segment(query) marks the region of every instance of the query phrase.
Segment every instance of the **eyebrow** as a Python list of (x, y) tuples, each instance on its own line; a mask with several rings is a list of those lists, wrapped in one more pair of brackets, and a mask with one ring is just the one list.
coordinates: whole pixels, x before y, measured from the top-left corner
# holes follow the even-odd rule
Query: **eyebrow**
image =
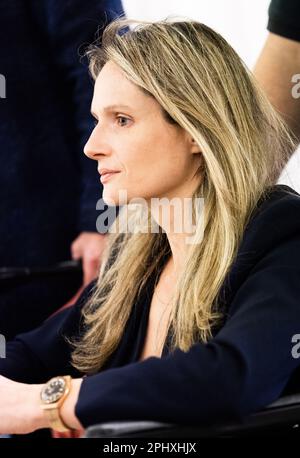
[[(127, 109), (132, 110), (132, 107), (128, 106), (129, 105), (118, 104), (114, 104), (104, 107), (103, 110), (105, 112), (110, 112), (117, 109)], [(96, 119), (97, 117), (97, 115), (91, 109), (91, 113)]]

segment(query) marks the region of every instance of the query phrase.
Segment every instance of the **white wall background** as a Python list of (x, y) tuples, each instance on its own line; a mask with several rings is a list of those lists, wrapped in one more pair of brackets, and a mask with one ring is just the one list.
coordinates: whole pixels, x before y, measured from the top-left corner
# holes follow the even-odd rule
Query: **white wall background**
[[(238, 53), (251, 70), (252, 69), (263, 45), (268, 32), (266, 28), (268, 17), (267, 13), (270, 0), (153, 0), (149, 1), (145, 0), (123, 0), (123, 3), (127, 17), (135, 19), (154, 20), (163, 19), (169, 16), (178, 16), (195, 19), (206, 24), (223, 35), (225, 39), (229, 42)], [(300, 148), (293, 156), (281, 176), (279, 182), (287, 184), (294, 188), (300, 193)]]

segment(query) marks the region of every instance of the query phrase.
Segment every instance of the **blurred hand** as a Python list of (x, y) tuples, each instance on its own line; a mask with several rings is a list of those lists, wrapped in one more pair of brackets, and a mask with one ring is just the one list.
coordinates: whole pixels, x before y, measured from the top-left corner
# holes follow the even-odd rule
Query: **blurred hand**
[(102, 234), (90, 232), (82, 232), (73, 242), (71, 246), (71, 253), (74, 260), (82, 259), (83, 271), (83, 287), (87, 286), (89, 283), (97, 277), (101, 263), (102, 254), (105, 248), (107, 241), (107, 234)]
[(51, 433), (52, 438), (79, 438), (84, 434), (84, 430), (77, 430), (66, 432), (59, 432), (52, 430)]

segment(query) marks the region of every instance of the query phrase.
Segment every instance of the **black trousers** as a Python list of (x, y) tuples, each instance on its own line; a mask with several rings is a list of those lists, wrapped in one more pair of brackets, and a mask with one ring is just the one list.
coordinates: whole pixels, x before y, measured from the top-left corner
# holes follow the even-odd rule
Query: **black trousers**
[(5, 337), (6, 341), (13, 339), (17, 334), (31, 330), (37, 327), (53, 313), (66, 303), (76, 292), (80, 287), (82, 283), (82, 271), (54, 274), (40, 278), (34, 277), (29, 277), (24, 279), (0, 281), (0, 333)]

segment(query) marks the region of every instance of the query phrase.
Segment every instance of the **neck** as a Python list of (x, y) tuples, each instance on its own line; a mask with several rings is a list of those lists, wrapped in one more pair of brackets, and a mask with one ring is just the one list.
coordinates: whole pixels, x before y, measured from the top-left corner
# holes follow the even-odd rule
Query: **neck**
[(185, 241), (187, 234), (181, 234), (167, 233), (167, 237), (170, 245), (171, 251), (171, 256), (167, 263), (169, 275), (168, 276), (172, 278), (176, 281), (179, 277), (182, 271), (182, 269), (186, 259), (188, 251), (188, 246)]
[(183, 203), (183, 199), (179, 200), (173, 205), (173, 202), (167, 201), (162, 204), (161, 201), (157, 207), (151, 207), (153, 220), (163, 229), (167, 236), (171, 251), (171, 257), (167, 263), (170, 276), (178, 278), (188, 254), (191, 239), (195, 228), (190, 220), (191, 218), (191, 211), (192, 199), (190, 198)]

